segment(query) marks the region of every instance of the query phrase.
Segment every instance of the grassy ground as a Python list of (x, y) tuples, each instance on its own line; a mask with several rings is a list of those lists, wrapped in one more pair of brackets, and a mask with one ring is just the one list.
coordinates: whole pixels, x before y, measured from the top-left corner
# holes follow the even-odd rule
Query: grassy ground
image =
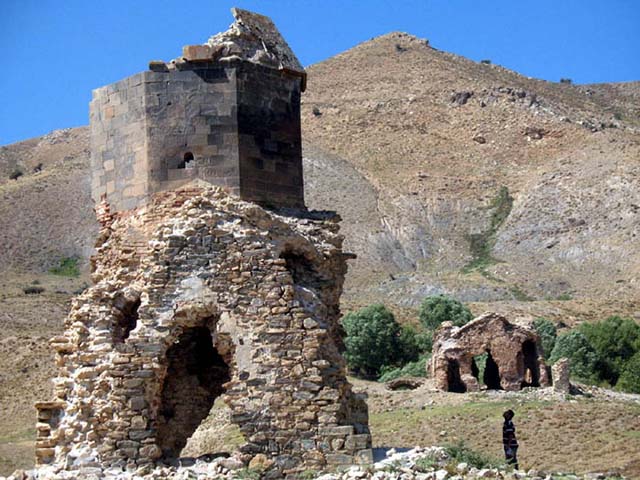
[(519, 395), (451, 394), (421, 390), (410, 392), (386, 392), (387, 398), (403, 396), (386, 403), (382, 391), (370, 394), (370, 423), (375, 447), (406, 447), (462, 442), (491, 457), (501, 458), (503, 454), (501, 443), (502, 412), (510, 408), (516, 411), (515, 423), (520, 444), (519, 454), (521, 467), (578, 473), (615, 470), (623, 472), (631, 478), (640, 478), (640, 401), (613, 400), (604, 398), (554, 399), (536, 399), (525, 393)]

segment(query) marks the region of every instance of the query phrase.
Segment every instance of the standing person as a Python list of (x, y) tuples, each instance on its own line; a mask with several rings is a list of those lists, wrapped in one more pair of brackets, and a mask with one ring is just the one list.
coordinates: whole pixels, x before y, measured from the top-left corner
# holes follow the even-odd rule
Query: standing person
[(514, 414), (513, 410), (507, 410), (503, 415), (504, 419), (503, 430), (503, 444), (507, 465), (513, 465), (515, 469), (519, 469), (517, 454), (518, 444), (515, 433), (515, 427), (512, 421)]

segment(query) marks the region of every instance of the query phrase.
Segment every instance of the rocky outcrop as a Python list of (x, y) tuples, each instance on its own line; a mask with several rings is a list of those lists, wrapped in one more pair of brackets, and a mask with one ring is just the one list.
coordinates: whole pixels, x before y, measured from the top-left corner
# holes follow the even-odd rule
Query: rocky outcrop
[(458, 392), (477, 391), (482, 383), (488, 389), (501, 389), (512, 391), (528, 386), (549, 386), (549, 375), (541, 353), (540, 338), (533, 328), (511, 322), (504, 317), (494, 313), (487, 313), (460, 327), (456, 327), (450, 322), (443, 323), (434, 335), (433, 353), (429, 367), (437, 388), (446, 391)]
[(37, 462), (68, 470), (95, 467), (131, 468), (177, 461), (188, 439), (220, 395), (231, 409), (231, 421), (239, 427), (245, 441), (236, 456), (243, 463), (262, 453), (274, 462), (271, 468), (283, 475), (300, 468), (371, 461), (371, 453), (365, 399), (354, 394), (346, 378), (338, 329), (339, 303), (346, 266), (336, 215), (330, 212), (287, 211), (286, 216), (231, 197), (220, 189), (192, 184), (187, 188), (155, 195), (147, 207), (113, 215), (101, 204), (102, 229), (96, 255), (92, 258), (94, 285), (75, 299), (63, 335), (51, 339), (60, 373), (55, 380), (55, 399), (39, 404)]

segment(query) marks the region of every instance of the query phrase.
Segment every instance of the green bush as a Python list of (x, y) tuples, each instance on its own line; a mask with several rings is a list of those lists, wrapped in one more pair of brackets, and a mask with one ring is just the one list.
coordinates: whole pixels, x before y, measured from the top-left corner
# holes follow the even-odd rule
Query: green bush
[(561, 358), (568, 358), (570, 362), (570, 370), (572, 375), (579, 379), (592, 383), (597, 383), (599, 378), (598, 368), (600, 360), (596, 351), (584, 334), (576, 330), (574, 330), (559, 336), (556, 340), (554, 348), (549, 359), (551, 365)]
[(380, 304), (375, 304), (345, 315), (342, 322), (346, 335), (345, 342), (346, 351), (345, 356), (348, 366), (356, 373), (371, 377), (377, 377), (382, 367), (397, 364), (403, 355), (401, 345), (401, 328), (390, 311)]
[(449, 444), (444, 446), (445, 451), (452, 460), (457, 463), (466, 463), (470, 466), (480, 469), (485, 468), (497, 468), (503, 464), (496, 459), (479, 452), (473, 450), (464, 444), (464, 442), (459, 442), (455, 444)]
[(601, 379), (605, 380), (615, 386), (621, 374), (626, 367), (626, 363), (640, 350), (640, 326), (632, 320), (616, 316), (612, 316), (603, 321), (592, 323), (584, 323), (580, 325), (579, 330), (594, 348), (598, 355), (600, 360), (598, 367)]
[(621, 373), (616, 386), (621, 390), (633, 393), (640, 393), (640, 351), (627, 361), (623, 371)]
[(78, 265), (78, 258), (72, 257), (68, 257), (61, 260), (57, 266), (53, 267), (49, 270), (50, 273), (55, 275), (69, 277), (78, 277), (80, 273)]
[(417, 361), (410, 362), (401, 367), (384, 366), (381, 370), (381, 375), (378, 379), (378, 381), (384, 383), (402, 377), (410, 376), (413, 377), (427, 377), (426, 364), (428, 360), (428, 355), (424, 355), (415, 360)]
[(409, 325), (403, 325), (401, 328), (399, 345), (400, 349), (400, 353), (398, 359), (401, 363), (414, 362), (423, 354), (431, 352), (432, 346), (432, 332), (420, 331), (414, 327)]
[(543, 355), (545, 359), (549, 358), (554, 348), (557, 336), (557, 330), (554, 324), (550, 321), (544, 318), (539, 318), (534, 321), (534, 327), (541, 339), (541, 343), (543, 350)]
[(419, 312), (419, 317), (422, 324), (426, 329), (433, 331), (442, 323), (446, 321), (451, 321), (455, 325), (460, 326), (470, 321), (473, 317), (469, 309), (456, 299), (443, 295), (425, 297), (421, 305)]

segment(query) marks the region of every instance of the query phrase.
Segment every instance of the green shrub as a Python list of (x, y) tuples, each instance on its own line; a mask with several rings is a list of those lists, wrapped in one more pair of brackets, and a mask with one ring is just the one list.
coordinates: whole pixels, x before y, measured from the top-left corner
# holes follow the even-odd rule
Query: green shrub
[(544, 318), (539, 318), (534, 321), (534, 327), (541, 339), (541, 343), (543, 350), (543, 355), (545, 359), (549, 358), (554, 348), (557, 336), (557, 330), (554, 324), (550, 321)]
[(567, 84), (572, 84), (572, 79), (568, 78), (561, 78), (560, 81), (560, 83)]
[(480, 384), (484, 384), (484, 374), (488, 357), (488, 353), (484, 353), (473, 357), (473, 361), (477, 369), (477, 379)]
[(55, 275), (69, 277), (79, 277), (80, 273), (78, 265), (78, 258), (72, 257), (68, 257), (61, 260), (57, 266), (53, 267), (49, 270), (50, 273)]
[(400, 349), (398, 360), (402, 363), (413, 362), (417, 360), (421, 355), (430, 352), (432, 348), (432, 332), (420, 331), (414, 327), (409, 325), (403, 325), (401, 328), (399, 345)]
[(14, 180), (16, 180), (20, 177), (24, 175), (24, 174), (21, 169), (17, 168), (15, 168), (11, 173), (9, 176), (9, 179)]
[(616, 386), (621, 390), (633, 393), (640, 393), (640, 352), (638, 352), (626, 362), (624, 370), (621, 373)]
[(462, 441), (455, 444), (449, 444), (444, 446), (445, 451), (454, 462), (461, 463), (466, 463), (470, 466), (480, 469), (485, 468), (496, 468), (503, 464), (496, 459), (479, 452), (475, 451), (468, 447)]
[(482, 59), (480, 63), (482, 64), (489, 65), (492, 63), (491, 60), (487, 59)]
[(440, 324), (446, 321), (450, 321), (459, 326), (463, 325), (470, 321), (473, 317), (469, 309), (456, 299), (443, 295), (425, 297), (420, 307), (419, 314), (420, 321), (425, 328), (432, 331), (436, 329)]
[(615, 386), (621, 374), (626, 367), (626, 363), (640, 350), (640, 326), (632, 320), (616, 316), (612, 316), (603, 321), (592, 323), (584, 323), (580, 325), (579, 330), (594, 348), (598, 355), (600, 360), (598, 367), (601, 379), (605, 380)]
[(378, 379), (379, 382), (384, 383), (402, 377), (410, 376), (413, 377), (427, 377), (426, 364), (429, 356), (425, 355), (418, 358), (416, 361), (410, 362), (401, 367), (384, 366), (381, 370), (381, 375)]
[(574, 330), (559, 336), (556, 340), (554, 348), (549, 359), (551, 365), (561, 358), (568, 358), (570, 362), (570, 370), (572, 375), (579, 379), (592, 383), (597, 383), (599, 378), (598, 366), (599, 364), (599, 358), (597, 353), (584, 334), (576, 330)]
[(396, 364), (402, 356), (401, 341), (401, 328), (390, 311), (380, 304), (375, 304), (345, 315), (342, 322), (346, 335), (345, 342), (346, 351), (345, 356), (348, 365), (355, 373), (373, 377), (377, 377), (382, 367)]

